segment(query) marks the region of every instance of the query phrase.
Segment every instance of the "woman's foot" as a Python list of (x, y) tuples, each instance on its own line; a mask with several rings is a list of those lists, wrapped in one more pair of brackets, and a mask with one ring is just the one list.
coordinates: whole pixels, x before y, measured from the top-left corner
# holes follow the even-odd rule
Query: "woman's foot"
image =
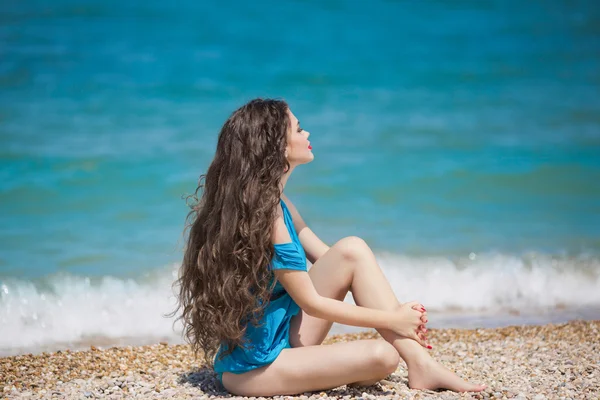
[(428, 359), (421, 362), (411, 363), (408, 369), (408, 375), (409, 387), (412, 389), (427, 389), (431, 390), (438, 389), (446, 389), (458, 392), (478, 392), (484, 390), (487, 386), (469, 383), (465, 381), (439, 363), (432, 359)]

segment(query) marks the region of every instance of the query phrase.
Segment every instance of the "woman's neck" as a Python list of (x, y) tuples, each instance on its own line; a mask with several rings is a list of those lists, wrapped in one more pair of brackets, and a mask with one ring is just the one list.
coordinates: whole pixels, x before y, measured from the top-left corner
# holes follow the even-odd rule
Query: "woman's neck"
[(282, 177), (280, 181), (280, 193), (283, 194), (284, 189), (287, 183), (289, 177), (293, 171), (294, 167), (291, 167)]

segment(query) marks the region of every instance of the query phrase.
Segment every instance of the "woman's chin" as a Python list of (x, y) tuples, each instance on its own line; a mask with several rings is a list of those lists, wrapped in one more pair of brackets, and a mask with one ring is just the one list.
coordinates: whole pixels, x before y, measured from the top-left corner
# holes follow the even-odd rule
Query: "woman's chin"
[(307, 164), (313, 161), (315, 157), (314, 156), (311, 152), (307, 157), (293, 161), (293, 164), (297, 166), (300, 165)]

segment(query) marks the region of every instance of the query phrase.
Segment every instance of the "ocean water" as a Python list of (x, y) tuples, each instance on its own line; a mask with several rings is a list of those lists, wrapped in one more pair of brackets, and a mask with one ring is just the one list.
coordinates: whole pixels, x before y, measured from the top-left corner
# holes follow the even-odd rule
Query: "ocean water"
[(579, 318), (600, 319), (600, 8), (595, 1), (373, 2), (306, 1), (253, 3), (234, 1), (225, 6), (191, 1), (172, 3), (151, 0), (134, 6), (120, 1), (5, 2), (0, 5), (0, 355), (96, 344), (144, 343), (159, 340), (180, 341), (178, 325), (165, 316), (175, 304), (171, 287), (181, 257), (183, 224), (187, 210), (182, 196), (191, 193), (213, 157), (219, 128), (233, 110), (254, 97), (284, 97), (310, 134), (315, 161), (295, 170), (285, 189), (313, 230), (330, 245), (344, 236), (357, 235), (369, 242), (400, 300), (420, 300), (432, 313), (430, 325), (464, 327), (556, 322)]

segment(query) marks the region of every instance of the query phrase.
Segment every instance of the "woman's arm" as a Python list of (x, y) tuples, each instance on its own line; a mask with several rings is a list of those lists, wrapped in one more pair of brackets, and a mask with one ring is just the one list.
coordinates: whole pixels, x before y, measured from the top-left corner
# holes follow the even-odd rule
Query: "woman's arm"
[(315, 263), (319, 258), (329, 250), (329, 247), (309, 228), (302, 218), (295, 206), (286, 196), (282, 194), (282, 197), (292, 216), (294, 227), (298, 235), (298, 237), (306, 254), (307, 258), (311, 263)]
[(323, 319), (347, 325), (379, 329), (392, 329), (391, 325), (392, 317), (391, 313), (387, 311), (358, 306), (334, 299), (321, 296), (317, 293), (308, 273), (304, 271), (284, 270), (275, 270), (275, 274), (278, 280), (298, 305), (308, 314), (314, 317)]
[(347, 325), (379, 329), (388, 329), (403, 337), (410, 338), (416, 341), (422, 346), (427, 347), (426, 341), (418, 335), (417, 331), (423, 323), (421, 319), (422, 313), (416, 309), (422, 306), (416, 301), (403, 304), (400, 308), (394, 311), (388, 311), (358, 306), (334, 299), (319, 295), (315, 288), (307, 271), (279, 269), (274, 271), (277, 278), (294, 301), (310, 316)]

